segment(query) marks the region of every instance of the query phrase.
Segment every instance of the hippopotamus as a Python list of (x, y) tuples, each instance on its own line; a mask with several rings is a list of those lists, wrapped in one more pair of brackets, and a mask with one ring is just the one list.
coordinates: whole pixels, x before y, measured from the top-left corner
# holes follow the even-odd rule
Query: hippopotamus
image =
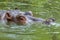
[(46, 20), (42, 18), (37, 18), (33, 16), (32, 11), (22, 12), (24, 11), (16, 10), (0, 10), (0, 22), (5, 23), (3, 24), (7, 24), (14, 23), (23, 25), (27, 23), (28, 23), (32, 22), (30, 23), (35, 22), (41, 22), (49, 25), (50, 23), (55, 21), (55, 19), (51, 18), (50, 18)]
[[(20, 17), (19, 19), (21, 20), (22, 19), (23, 19), (23, 21), (22, 22), (24, 22), (24, 23), (30, 23), (30, 22), (41, 22), (48, 25), (55, 21), (55, 18), (49, 18), (47, 20), (42, 18), (37, 18), (33, 16), (33, 15), (31, 11), (28, 11), (28, 12), (24, 12), (25, 13), (21, 12), (21, 14), (18, 14), (19, 17)], [(24, 20), (24, 19), (26, 19)], [(21, 17), (20, 16), (21, 16)], [(21, 19), (20, 18), (21, 18)], [(25, 22), (24, 21), (25, 21)]]

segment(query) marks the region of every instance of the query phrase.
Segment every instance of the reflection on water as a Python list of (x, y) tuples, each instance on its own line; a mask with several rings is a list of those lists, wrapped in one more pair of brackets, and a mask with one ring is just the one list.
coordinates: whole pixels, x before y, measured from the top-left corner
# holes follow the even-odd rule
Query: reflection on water
[[(29, 25), (31, 24), (27, 25), (22, 25), (24, 26), (20, 25), (14, 25), (16, 24), (13, 25), (12, 23), (11, 27), (5, 27), (1, 25), (0, 26), (0, 39), (3, 40), (44, 40), (43, 38), (47, 39), (46, 40), (50, 40), (51, 36), (50, 38), (51, 34), (56, 34), (54, 33), (59, 34), (59, 32), (54, 32), (52, 28), (52, 26), (55, 27), (55, 25), (58, 25), (56, 22), (54, 26), (53, 24), (51, 27), (51, 24), (49, 28), (48, 25), (46, 25), (39, 23), (34, 23), (36, 24), (33, 24)], [(46, 36), (47, 36), (47, 37), (46, 38)], [(3, 39), (4, 38), (6, 39)]]

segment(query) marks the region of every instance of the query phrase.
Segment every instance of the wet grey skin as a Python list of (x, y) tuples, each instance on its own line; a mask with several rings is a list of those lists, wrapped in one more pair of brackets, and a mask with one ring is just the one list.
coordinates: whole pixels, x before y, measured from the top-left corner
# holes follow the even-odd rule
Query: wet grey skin
[(39, 18), (38, 18), (31, 16), (27, 16), (29, 19), (35, 22), (43, 22), (44, 20), (45, 19)]
[(33, 14), (29, 12), (25, 12), (25, 14), (24, 14), (27, 18), (28, 19), (34, 22), (42, 22), (46, 20), (42, 18), (37, 18), (32, 16)]
[(10, 15), (15, 16), (21, 11), (19, 10), (0, 10), (0, 14), (1, 16), (7, 12), (9, 12)]
[(42, 18), (37, 18), (30, 15), (33, 13), (25, 12), (25, 14), (24, 14), (28, 19), (33, 21), (34, 22), (41, 22), (45, 24), (49, 25), (53, 22), (55, 22), (55, 18), (49, 18), (46, 20)]

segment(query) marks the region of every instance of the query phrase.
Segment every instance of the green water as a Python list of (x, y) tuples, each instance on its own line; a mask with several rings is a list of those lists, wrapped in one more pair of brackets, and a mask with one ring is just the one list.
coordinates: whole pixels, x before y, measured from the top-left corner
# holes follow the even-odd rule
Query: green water
[[(36, 23), (32, 25), (22, 26), (13, 25), (12, 27), (8, 27), (8, 28), (0, 24), (0, 40), (60, 40), (60, 26), (52, 25), (49, 26), (44, 24), (38, 23)], [(13, 9), (16, 7), (20, 8), (19, 9), (23, 11), (27, 11), (31, 10), (33, 13), (35, 17), (47, 19), (48, 18), (53, 17), (57, 20), (54, 22), (59, 23), (60, 23), (60, 0), (0, 0), (0, 9), (2, 10), (6, 9), (4, 10)]]

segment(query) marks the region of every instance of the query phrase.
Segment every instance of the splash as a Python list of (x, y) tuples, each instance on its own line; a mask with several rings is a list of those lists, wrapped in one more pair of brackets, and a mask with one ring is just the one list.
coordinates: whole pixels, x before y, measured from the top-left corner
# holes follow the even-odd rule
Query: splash
[(50, 24), (56, 27), (59, 27), (60, 25), (60, 23), (51, 22), (53, 23)]

